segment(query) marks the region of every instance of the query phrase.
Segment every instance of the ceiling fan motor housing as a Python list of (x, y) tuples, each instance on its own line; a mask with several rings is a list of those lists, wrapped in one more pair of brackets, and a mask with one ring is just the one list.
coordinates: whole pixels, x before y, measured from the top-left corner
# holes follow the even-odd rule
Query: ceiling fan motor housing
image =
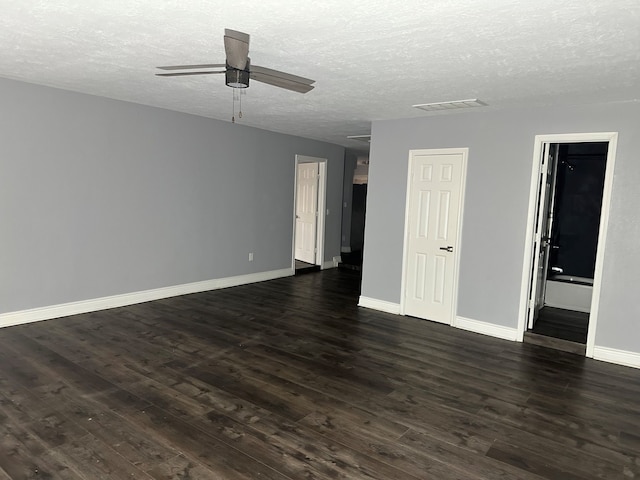
[(243, 70), (236, 69), (231, 67), (228, 63), (226, 64), (225, 81), (226, 85), (235, 88), (247, 88), (249, 85), (250, 72), (249, 68), (250, 66), (250, 62), (247, 58), (247, 64)]

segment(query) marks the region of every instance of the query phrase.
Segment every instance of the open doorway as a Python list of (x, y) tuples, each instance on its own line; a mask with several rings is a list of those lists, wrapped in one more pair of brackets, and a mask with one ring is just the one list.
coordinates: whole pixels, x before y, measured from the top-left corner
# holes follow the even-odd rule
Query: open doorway
[(326, 201), (326, 169), (327, 163), (326, 159), (296, 155), (295, 167), (294, 212), (292, 257), (292, 267), (296, 274), (306, 273), (321, 270), (323, 263), (325, 220), (324, 216)]
[(364, 243), (364, 235), (366, 216), (366, 207), (369, 161), (368, 155), (353, 153), (345, 156), (344, 183), (343, 197), (345, 210), (343, 211), (341, 257), (339, 267), (360, 272), (362, 267)]
[(534, 162), (534, 179), (532, 183), (532, 204), (530, 208), (530, 235), (526, 309), (523, 335), (525, 340), (587, 355), (593, 349), (603, 256), (603, 250), (611, 189), (616, 135), (612, 134), (584, 134), (576, 135), (536, 137), (537, 158)]

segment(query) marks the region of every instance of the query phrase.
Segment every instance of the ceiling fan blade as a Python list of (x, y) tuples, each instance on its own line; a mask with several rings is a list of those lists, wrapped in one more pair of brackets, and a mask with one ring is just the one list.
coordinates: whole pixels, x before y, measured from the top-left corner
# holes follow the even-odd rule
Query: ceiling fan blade
[(248, 34), (229, 29), (225, 29), (224, 44), (227, 64), (231, 67), (239, 70), (243, 70), (246, 68), (249, 49), (249, 41), (250, 37)]
[(266, 75), (271, 77), (275, 77), (297, 83), (309, 85), (315, 83), (315, 80), (310, 79), (280, 71), (256, 65), (251, 65), (250, 69), (252, 74), (259, 74)]
[(313, 80), (260, 66), (251, 66), (250, 78), (256, 81), (301, 93), (307, 93), (315, 87), (312, 84), (316, 82)]
[(174, 70), (193, 69), (216, 68), (224, 68), (227, 66), (224, 64), (200, 64), (196, 65), (187, 65), (165, 66), (158, 66), (157, 69), (168, 70)]
[(167, 77), (180, 76), (200, 75), (217, 74), (223, 74), (226, 72), (224, 71), (196, 71), (194, 72), (186, 72), (164, 73), (160, 73), (155, 75), (158, 76)]
[(251, 72), (249, 77), (253, 80), (274, 86), (285, 89), (301, 93), (306, 93), (313, 89), (315, 86), (302, 83), (294, 82), (280, 77), (276, 77), (267, 75), (261, 73), (257, 73)]

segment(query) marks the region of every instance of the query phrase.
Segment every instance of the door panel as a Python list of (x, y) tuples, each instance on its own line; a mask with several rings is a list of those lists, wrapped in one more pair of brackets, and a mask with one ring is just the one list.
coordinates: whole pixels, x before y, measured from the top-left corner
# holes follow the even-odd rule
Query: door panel
[(448, 239), (449, 233), (450, 203), (451, 196), (451, 192), (447, 191), (441, 191), (438, 205), (440, 208), (438, 212), (438, 222), (437, 239), (444, 241)]
[(410, 163), (411, 167), (408, 198), (408, 224), (405, 271), (404, 314), (450, 324), (453, 319), (453, 303), (455, 290), (456, 264), (459, 217), (461, 213), (462, 181), (464, 158), (462, 153), (441, 154), (413, 152)]
[(534, 318), (537, 319), (539, 314), (540, 309), (544, 306), (546, 290), (546, 281), (548, 273), (549, 259), (551, 248), (551, 233), (553, 225), (553, 213), (555, 200), (559, 147), (558, 143), (550, 145), (548, 168), (547, 166), (546, 192), (547, 192), (544, 204), (544, 209), (541, 227), (542, 233), (540, 264), (538, 269), (537, 282), (538, 282)]
[(315, 264), (316, 260), (317, 207), (318, 199), (318, 187), (319, 163), (302, 163), (297, 165), (297, 179), (295, 245), (295, 258), (308, 263)]
[(543, 161), (540, 176), (540, 189), (538, 199), (534, 246), (534, 259), (532, 273), (528, 328), (533, 328), (544, 303), (549, 254), (550, 250), (550, 235), (552, 224), (552, 217), (555, 188), (555, 180), (557, 169), (558, 144), (544, 144)]

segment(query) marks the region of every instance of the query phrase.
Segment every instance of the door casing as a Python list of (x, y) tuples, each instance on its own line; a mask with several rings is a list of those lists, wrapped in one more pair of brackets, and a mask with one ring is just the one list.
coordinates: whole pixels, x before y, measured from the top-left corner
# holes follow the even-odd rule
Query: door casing
[[(555, 200), (555, 189), (558, 161), (558, 144), (544, 143), (541, 159), (541, 168), (544, 164), (547, 173), (542, 177), (543, 169), (540, 173), (541, 178), (539, 182), (537, 204), (543, 210), (539, 210), (536, 219), (536, 225), (534, 246), (532, 271), (531, 275), (536, 275), (536, 281), (531, 286), (531, 295), (528, 316), (528, 329), (533, 328), (534, 324), (543, 305), (546, 287), (546, 281), (550, 248), (549, 238), (553, 222), (552, 212)], [(552, 154), (551, 149), (552, 145), (556, 146)]]
[(466, 185), (467, 164), (469, 148), (447, 148), (445, 149), (418, 149), (409, 151), (405, 208), (405, 219), (401, 289), (400, 314), (405, 316), (405, 303), (407, 283), (406, 279), (408, 268), (408, 255), (411, 189), (411, 177), (413, 169), (413, 161), (414, 155), (462, 155), (462, 167), (460, 189), (460, 196), (457, 235), (454, 245), (455, 252), (457, 252), (455, 259), (452, 299), (451, 325), (456, 327), (458, 297), (459, 275), (462, 230)]
[(326, 202), (327, 178), (327, 159), (302, 155), (295, 155), (293, 174), (294, 182), (294, 196), (293, 201), (292, 224), (291, 267), (292, 271), (295, 271), (295, 247), (296, 225), (296, 213), (297, 191), (298, 190), (297, 181), (298, 164), (305, 163), (318, 163), (319, 167), (317, 212), (318, 211), (316, 230), (316, 246), (315, 265), (319, 265), (321, 269), (324, 268), (323, 261), (324, 257)]
[(538, 194), (538, 186), (543, 153), (545, 144), (554, 143), (609, 142), (607, 157), (598, 239), (594, 276), (586, 349), (586, 357), (593, 357), (595, 344), (595, 336), (599, 310), (599, 306), (607, 233), (617, 146), (618, 132), (597, 132), (595, 133), (583, 133), (540, 135), (535, 137), (528, 215), (524, 252), (517, 334), (517, 340), (523, 341), (527, 323), (528, 306), (530, 302), (532, 258), (533, 253)]
[(295, 258), (297, 260), (312, 264), (316, 263), (317, 244), (318, 204), (319, 162), (297, 163), (296, 203)]

